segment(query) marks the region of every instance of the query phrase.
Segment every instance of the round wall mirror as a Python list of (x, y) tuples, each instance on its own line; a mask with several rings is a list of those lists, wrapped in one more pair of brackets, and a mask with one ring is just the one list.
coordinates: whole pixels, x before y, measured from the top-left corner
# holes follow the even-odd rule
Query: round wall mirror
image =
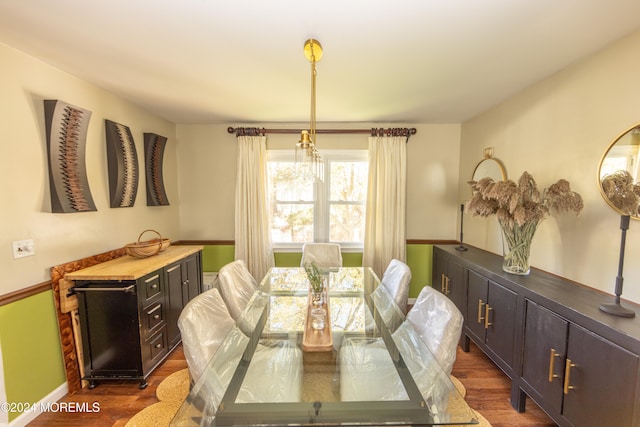
[(602, 157), (598, 171), (598, 187), (604, 199), (614, 210), (623, 215), (630, 215), (635, 219), (640, 219), (640, 214), (638, 210), (638, 202), (640, 198), (640, 169), (638, 164), (640, 155), (640, 123), (621, 133), (608, 147)]
[(485, 150), (485, 158), (479, 162), (474, 171), (472, 176), (472, 180), (477, 181), (485, 177), (491, 178), (495, 181), (502, 181), (507, 180), (506, 171), (501, 161), (492, 157), (493, 149), (490, 148)]

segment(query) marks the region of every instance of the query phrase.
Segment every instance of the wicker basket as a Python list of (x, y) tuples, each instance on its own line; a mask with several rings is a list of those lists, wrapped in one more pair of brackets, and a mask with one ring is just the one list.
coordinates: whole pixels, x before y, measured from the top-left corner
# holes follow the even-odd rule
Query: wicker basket
[[(165, 250), (170, 244), (170, 239), (162, 237), (156, 230), (149, 229), (143, 231), (139, 236), (137, 242), (129, 243), (124, 246), (125, 252), (132, 257), (141, 258), (149, 257), (157, 254)], [(152, 232), (157, 234), (158, 238), (145, 241), (141, 241), (142, 236), (147, 232)]]

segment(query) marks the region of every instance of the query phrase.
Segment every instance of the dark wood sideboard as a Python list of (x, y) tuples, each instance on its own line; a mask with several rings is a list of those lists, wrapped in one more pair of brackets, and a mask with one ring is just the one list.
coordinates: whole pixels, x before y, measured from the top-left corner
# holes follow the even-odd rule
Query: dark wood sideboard
[(147, 387), (146, 378), (168, 355), (181, 341), (180, 332), (177, 325), (178, 318), (185, 304), (201, 292), (202, 276), (202, 246), (170, 246), (167, 250), (149, 258), (139, 259), (125, 256), (66, 274), (65, 279), (75, 282), (72, 291), (78, 295), (83, 364), (83, 380), (89, 380), (89, 388), (93, 388), (98, 380), (133, 379), (140, 381), (140, 388)]
[(559, 426), (640, 426), (640, 308), (636, 305), (627, 304), (636, 310), (637, 316), (631, 319), (612, 316), (599, 310), (599, 303), (612, 301), (613, 297), (596, 290), (536, 269), (526, 276), (508, 274), (502, 270), (502, 257), (470, 246), (467, 251), (457, 251), (454, 245), (436, 245), (433, 252), (432, 286), (450, 297), (465, 317), (461, 343), (463, 350), (469, 351), (470, 339), (512, 380), (511, 403), (516, 410), (525, 411), (526, 396), (531, 397)]

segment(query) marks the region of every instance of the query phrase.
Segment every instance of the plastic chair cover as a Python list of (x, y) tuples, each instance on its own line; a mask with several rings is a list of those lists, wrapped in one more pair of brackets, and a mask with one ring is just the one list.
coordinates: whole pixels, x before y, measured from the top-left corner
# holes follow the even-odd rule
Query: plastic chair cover
[(234, 321), (231, 317), (225, 303), (218, 290), (214, 288), (195, 297), (183, 308), (178, 320), (178, 327), (181, 332), (184, 352), (191, 378), (194, 382), (200, 377), (211, 357), (216, 351), (234, 325)]
[(336, 243), (304, 243), (302, 250), (301, 266), (314, 262), (320, 268), (337, 268), (342, 267), (342, 258), (340, 245)]
[(301, 400), (303, 375), (302, 351), (296, 345), (295, 341), (279, 340), (261, 340), (256, 348), (243, 383), (236, 399), (237, 403), (252, 402), (261, 402), (265, 403), (278, 402), (297, 402)]
[(224, 266), (219, 270), (218, 277), (218, 285), (222, 296), (227, 305), (230, 314), (233, 319), (237, 320), (247, 304), (247, 303), (257, 288), (257, 282), (251, 274), (243, 260), (237, 260)]
[(392, 259), (382, 277), (381, 282), (393, 297), (394, 300), (404, 314), (407, 312), (408, 297), (409, 291), (409, 286), (412, 276), (409, 267), (403, 262), (396, 259)]
[[(243, 382), (236, 398), (236, 403), (248, 403), (296, 402), (301, 400), (303, 375), (302, 352), (296, 345), (294, 341), (290, 341), (286, 340), (262, 340), (258, 343)], [(246, 349), (251, 340), (238, 327), (234, 327), (230, 332), (211, 361), (206, 367), (201, 380), (196, 383), (191, 392), (191, 399), (196, 401), (195, 405), (201, 408), (197, 416), (203, 420), (202, 425), (212, 425), (215, 415)]]
[[(222, 297), (216, 288), (195, 297), (184, 309), (178, 321), (182, 334), (185, 356), (194, 384), (191, 395), (200, 411), (199, 417), (210, 422), (215, 418), (215, 414), (252, 338), (250, 338), (260, 317), (264, 311), (269, 298), (268, 294), (257, 291), (237, 322), (233, 320)], [(292, 402), (301, 400), (303, 374), (302, 353), (294, 340), (284, 339), (271, 339), (258, 342), (236, 400), (238, 403), (247, 402)]]
[[(382, 339), (350, 338), (345, 340), (340, 353), (340, 380), (341, 400), (346, 401), (408, 400), (408, 396), (391, 357), (386, 349)], [(448, 405), (452, 393), (456, 393), (455, 388), (448, 377), (422, 340), (415, 332), (409, 321), (404, 321), (392, 335), (393, 340), (436, 422), (448, 422), (450, 417)]]
[(421, 291), (414, 305), (407, 315), (408, 320), (446, 373), (450, 374), (456, 358), (456, 350), (461, 334), (463, 323), (463, 315), (448, 297), (429, 286), (425, 286)]
[(344, 342), (340, 351), (340, 395), (342, 401), (369, 401), (392, 400), (409, 400), (395, 366), (382, 340), (378, 339), (356, 338), (347, 338)]
[(449, 399), (457, 393), (453, 384), (449, 379), (449, 374), (444, 371), (438, 361), (416, 332), (411, 323), (407, 320), (392, 334), (393, 340), (409, 370), (422, 396), (429, 408), (431, 414), (436, 422), (441, 423), (449, 422), (451, 415), (448, 407)]
[(378, 286), (371, 295), (374, 303), (376, 314), (380, 317), (390, 331), (396, 330), (405, 319), (405, 315), (397, 305), (388, 291), (384, 286)]

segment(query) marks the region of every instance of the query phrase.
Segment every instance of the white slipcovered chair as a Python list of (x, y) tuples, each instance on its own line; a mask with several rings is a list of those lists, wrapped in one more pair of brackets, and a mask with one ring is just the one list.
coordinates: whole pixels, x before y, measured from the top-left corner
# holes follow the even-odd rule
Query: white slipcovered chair
[(407, 313), (409, 287), (412, 275), (409, 266), (401, 261), (396, 259), (392, 259), (384, 273), (381, 280), (382, 285), (385, 287), (392, 296), (395, 302), (403, 313)]
[[(232, 318), (218, 290), (213, 289), (197, 296), (185, 306), (179, 318), (178, 323), (182, 336), (184, 352), (190, 375), (198, 390), (206, 389), (204, 394), (212, 410), (219, 404), (230, 382), (250, 339)], [(302, 392), (302, 353), (295, 343), (287, 340), (259, 340), (246, 375), (237, 397), (237, 402), (291, 402), (300, 401)], [(261, 309), (258, 303), (257, 311)]]
[(254, 277), (250, 273), (244, 260), (237, 260), (223, 266), (219, 271), (218, 276), (218, 287), (223, 298), (233, 319), (237, 320), (244, 309), (247, 303), (257, 288), (257, 283)]
[(214, 288), (194, 297), (183, 309), (178, 320), (178, 326), (181, 332), (184, 353), (192, 381), (196, 381), (201, 375), (211, 357), (216, 351), (235, 324), (229, 313), (227, 307), (218, 290)]
[(429, 286), (425, 286), (417, 297), (414, 305), (407, 315), (408, 320), (434, 356), (446, 374), (450, 376), (456, 357), (457, 346), (461, 335), (463, 323), (463, 315), (448, 297)]
[[(431, 404), (433, 413), (439, 413), (439, 419), (445, 419), (443, 413), (452, 386), (449, 378), (456, 354), (456, 348), (462, 329), (462, 315), (455, 305), (446, 296), (427, 286), (422, 290), (404, 322), (392, 332), (392, 338), (423, 396), (427, 397)], [(340, 352), (340, 375), (341, 399), (345, 401), (384, 400), (400, 400), (408, 399), (396, 368), (381, 339), (369, 339), (355, 338), (346, 340)]]
[(319, 268), (337, 268), (342, 267), (342, 257), (340, 244), (335, 243), (304, 243), (302, 250), (301, 266), (315, 262)]

